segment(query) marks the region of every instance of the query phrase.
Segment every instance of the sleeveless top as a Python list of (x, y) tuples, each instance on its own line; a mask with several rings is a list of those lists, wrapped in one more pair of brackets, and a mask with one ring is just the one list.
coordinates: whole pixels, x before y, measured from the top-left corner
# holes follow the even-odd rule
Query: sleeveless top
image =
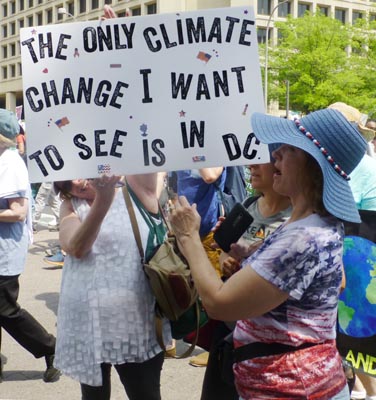
[[(157, 342), (155, 331), (155, 300), (143, 269), (122, 192), (118, 190), (111, 206), (102, 223), (100, 230), (91, 250), (86, 256), (80, 259), (67, 255), (64, 264), (58, 312), (56, 353), (55, 364), (63, 373), (82, 383), (94, 386), (102, 386), (101, 363), (121, 364), (127, 362), (143, 362), (153, 357), (162, 351)], [(150, 230), (135, 203), (134, 208), (144, 249), (150, 244)], [(73, 198), (72, 203), (75, 211), (81, 220), (85, 219), (91, 207), (85, 200)], [(169, 322), (164, 320), (163, 336), (167, 343), (171, 338)]]

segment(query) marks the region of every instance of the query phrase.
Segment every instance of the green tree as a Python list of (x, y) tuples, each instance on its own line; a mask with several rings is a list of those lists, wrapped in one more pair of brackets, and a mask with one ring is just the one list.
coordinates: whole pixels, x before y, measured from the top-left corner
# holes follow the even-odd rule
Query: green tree
[(366, 21), (359, 22), (356, 26), (344, 25), (335, 19), (327, 17), (319, 13), (313, 15), (306, 13), (302, 18), (296, 18), (288, 17), (286, 21), (275, 24), (279, 30), (280, 38), (278, 46), (269, 50), (269, 99), (279, 100), (280, 104), (284, 104), (286, 93), (286, 80), (290, 82), (290, 109), (300, 110), (305, 113), (324, 108), (337, 101), (342, 101), (359, 108), (364, 112), (376, 113), (376, 88), (375, 59), (376, 42), (372, 28), (366, 25)]

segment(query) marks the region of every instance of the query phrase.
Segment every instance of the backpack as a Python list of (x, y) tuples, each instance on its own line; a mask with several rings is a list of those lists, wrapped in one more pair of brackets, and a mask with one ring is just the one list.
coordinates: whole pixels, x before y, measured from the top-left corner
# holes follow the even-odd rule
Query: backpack
[[(199, 328), (205, 324), (208, 320), (207, 315), (201, 304), (198, 294), (193, 282), (190, 269), (188, 264), (178, 248), (175, 235), (170, 234), (157, 249), (147, 262), (144, 259), (144, 251), (142, 246), (140, 234), (131, 199), (126, 184), (123, 188), (123, 194), (131, 221), (133, 231), (137, 244), (142, 265), (145, 273), (148, 278), (152, 291), (156, 299), (155, 319), (157, 340), (162, 349), (166, 351), (162, 335), (163, 316), (169, 319), (171, 323), (173, 337), (177, 339), (181, 339), (180, 335), (185, 335), (195, 331), (196, 333), (195, 339), (187, 350), (181, 356), (175, 356), (175, 358), (183, 358), (189, 356), (193, 351), (197, 342)], [(160, 211), (167, 228), (167, 224), (160, 206)]]

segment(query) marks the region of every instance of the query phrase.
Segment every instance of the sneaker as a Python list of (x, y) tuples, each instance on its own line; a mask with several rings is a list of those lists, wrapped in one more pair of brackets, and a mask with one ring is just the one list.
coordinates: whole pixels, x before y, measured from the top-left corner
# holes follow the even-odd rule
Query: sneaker
[[(61, 251), (61, 248), (59, 244), (52, 244), (54, 245), (49, 245), (49, 248), (45, 250), (45, 252), (46, 256), (50, 256), (54, 255), (58, 252)], [(64, 253), (63, 254), (64, 256)]]
[(54, 255), (48, 256), (43, 258), (44, 262), (50, 265), (59, 266), (63, 266), (65, 257), (61, 250), (58, 250)]
[(189, 360), (189, 364), (196, 367), (206, 367), (208, 362), (209, 354), (209, 352), (203, 352), (194, 357)]
[(364, 400), (366, 397), (366, 392), (365, 390), (355, 391), (357, 390), (352, 390), (351, 393), (351, 400)]
[(57, 224), (50, 224), (52, 223), (48, 224), (48, 230), (51, 232), (55, 232), (59, 231), (59, 225)]
[(47, 383), (51, 382), (55, 382), (60, 379), (61, 372), (53, 366), (54, 356), (55, 355), (47, 355), (49, 356), (45, 356), (46, 365), (47, 367), (43, 375), (43, 381)]

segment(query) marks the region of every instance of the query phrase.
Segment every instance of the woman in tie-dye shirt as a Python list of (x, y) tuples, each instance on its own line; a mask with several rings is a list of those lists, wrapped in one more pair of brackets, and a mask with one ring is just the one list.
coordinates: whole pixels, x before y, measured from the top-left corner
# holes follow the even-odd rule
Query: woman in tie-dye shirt
[[(243, 262), (241, 270), (223, 282), (213, 274), (199, 240), (198, 229), (200, 221), (194, 205), (190, 206), (184, 197), (179, 198), (171, 217), (173, 228), (177, 236), (180, 248), (190, 264), (194, 280), (207, 311), (212, 318), (223, 320), (237, 320), (234, 336), (234, 348), (249, 344), (253, 347), (253, 356), (234, 365), (235, 384), (241, 399), (279, 399), (346, 400), (350, 398), (340, 356), (335, 345), (335, 330), (338, 299), (342, 278), (343, 220), (354, 222), (361, 221), (348, 182), (348, 176), (364, 155), (367, 145), (356, 129), (338, 111), (326, 109), (312, 113), (299, 122), (255, 113), (252, 118), (252, 127), (258, 139), (266, 144), (279, 143), (273, 154), (276, 171), (273, 177), (273, 187), (275, 191), (290, 198), (292, 206), (291, 218), (269, 236), (258, 250)], [(276, 347), (280, 350), (285, 345), (284, 350), (278, 354), (270, 349)], [(346, 143), (347, 148), (344, 152), (342, 143)]]

